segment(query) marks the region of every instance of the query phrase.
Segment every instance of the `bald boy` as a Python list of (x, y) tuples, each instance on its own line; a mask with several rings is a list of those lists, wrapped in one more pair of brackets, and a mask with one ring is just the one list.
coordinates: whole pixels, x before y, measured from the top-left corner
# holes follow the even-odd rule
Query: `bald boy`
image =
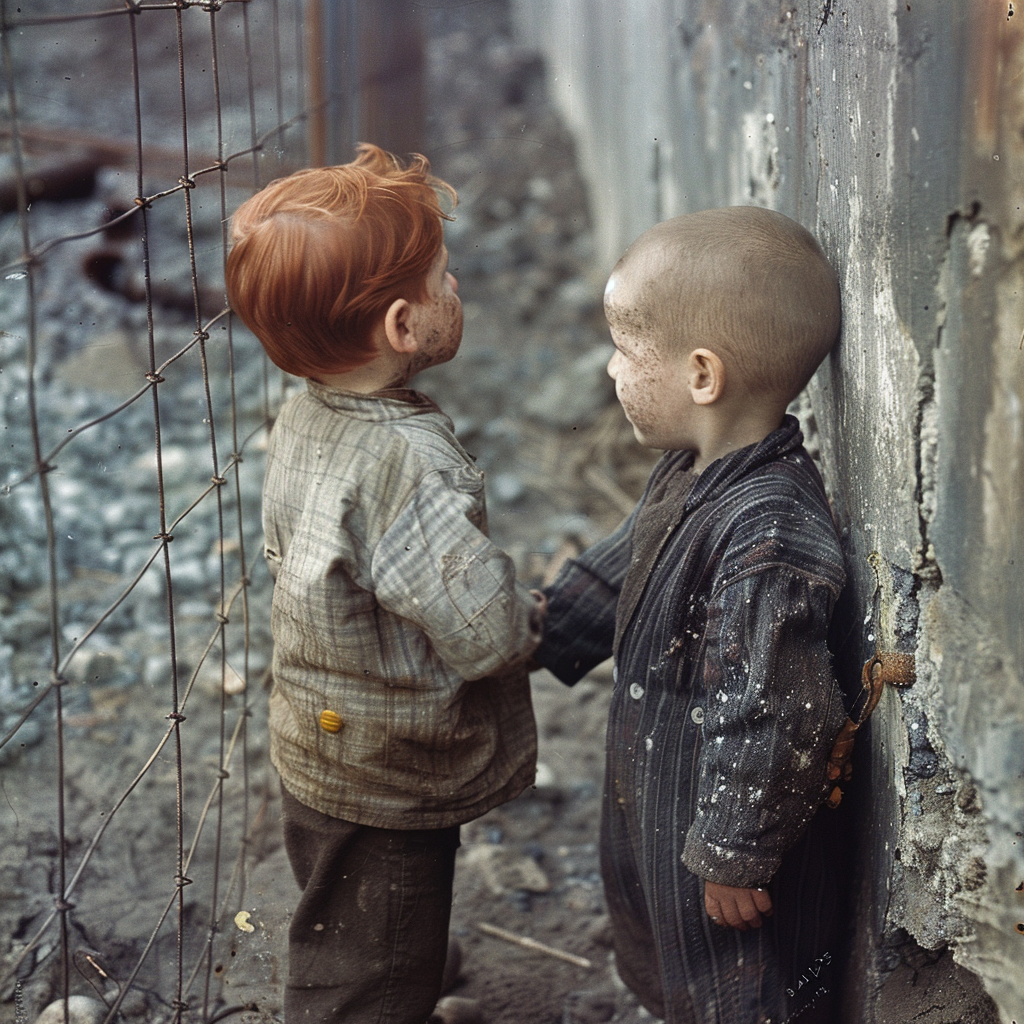
[(570, 686), (610, 654), (615, 659), (601, 828), (601, 863), (619, 973), (650, 1012), (672, 1024), (808, 1024), (828, 1021), (833, 1006), (836, 908), (831, 811), (825, 808), (827, 757), (846, 714), (825, 640), (834, 603), (845, 581), (842, 554), (820, 476), (804, 448), (797, 421), (785, 411), (837, 340), (841, 315), (838, 279), (810, 233), (784, 215), (738, 206), (683, 216), (657, 225), (631, 245), (607, 281), (605, 309), (615, 347), (609, 366), (620, 402), (641, 444), (664, 450), (637, 508), (615, 533), (567, 564), (551, 588), (544, 641), (534, 657)]

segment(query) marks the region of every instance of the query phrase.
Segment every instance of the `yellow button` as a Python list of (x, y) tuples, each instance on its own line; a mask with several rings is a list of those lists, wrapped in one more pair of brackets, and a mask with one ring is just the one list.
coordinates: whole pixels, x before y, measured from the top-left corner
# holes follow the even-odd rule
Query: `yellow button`
[(324, 710), (320, 713), (319, 720), (320, 727), (325, 731), (331, 733), (336, 733), (340, 731), (343, 723), (341, 717), (335, 712), (331, 710)]

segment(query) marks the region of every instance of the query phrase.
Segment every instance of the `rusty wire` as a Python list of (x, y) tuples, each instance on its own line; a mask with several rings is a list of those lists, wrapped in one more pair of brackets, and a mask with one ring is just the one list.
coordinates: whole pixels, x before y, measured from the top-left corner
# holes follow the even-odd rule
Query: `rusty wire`
[[(308, 119), (310, 111), (304, 110), (298, 114), (287, 119), (254, 140), (252, 145), (227, 155), (216, 163), (192, 172), (190, 178), (170, 188), (148, 196), (139, 196), (133, 209), (128, 210), (107, 222), (89, 230), (65, 235), (40, 243), (16, 259), (0, 266), (0, 272), (26, 266), (37, 261), (45, 254), (63, 244), (99, 235), (117, 225), (125, 223), (152, 206), (154, 201), (176, 194), (194, 186), (196, 179), (208, 174), (225, 171), (233, 161), (251, 155), (258, 166), (258, 158), (269, 139), (288, 129), (304, 122)], [(319, 106), (327, 106), (325, 101)]]
[[(70, 975), (67, 913), (71, 907), (66, 898), (66, 860), (63, 679), (57, 673), (60, 657), (56, 550), (53, 511), (46, 471), (39, 473), (39, 486), (46, 527), (48, 562), (48, 597), (51, 655), (50, 689), (55, 693), (55, 729), (57, 748), (57, 776), (56, 785), (58, 860), (58, 895), (56, 907), (60, 917), (61, 939), (61, 991), (64, 1002), (64, 1019), (67, 1024)], [(24, 160), (20, 140), (18, 107), (7, 19), (6, 0), (0, 0), (0, 19), (5, 27), (2, 33), (3, 61), (8, 87), (8, 98), (13, 154), (16, 173), (20, 228), (23, 249), (26, 253), (32, 248), (26, 196)], [(28, 296), (28, 314), (26, 355), (27, 377), (27, 395), (33, 453), (36, 465), (41, 466), (41, 443), (36, 390), (37, 331), (36, 314), (35, 267), (27, 264), (25, 277)]]
[[(209, 1021), (228, 1012), (211, 1005), (210, 985), (214, 943), (234, 892), (244, 899), (246, 846), (257, 823), (249, 822), (248, 686), (232, 728), (228, 731), (227, 630), (236, 601), (242, 609), (243, 680), (248, 680), (250, 668), (250, 618), (248, 590), (253, 568), (247, 552), (241, 469), (246, 448), (267, 427), (272, 413), (268, 368), (263, 369), (263, 422), (243, 437), (237, 406), (234, 323), (227, 309), (203, 322), (191, 196), (199, 175), (217, 174), (219, 180), (222, 260), (228, 249), (227, 175), (232, 162), (252, 156), (252, 188), (261, 186), (260, 156), (271, 137), (279, 149), (289, 129), (305, 121), (301, 15), (294, 14), (298, 88), (294, 115), (285, 117), (279, 0), (174, 0), (170, 2), (125, 1), (121, 7), (86, 13), (9, 18), (7, 0), (0, 0), (0, 49), (7, 86), (11, 148), (17, 183), (22, 255), (10, 264), (24, 271), (27, 312), (26, 334), (27, 404), (32, 447), (31, 462), (3, 491), (36, 481), (46, 527), (48, 616), (50, 638), (49, 679), (0, 741), (1, 749), (52, 696), (57, 756), (55, 787), (57, 830), (56, 896), (53, 909), (22, 950), (10, 978), (56, 920), (60, 921), (61, 993), (67, 1022), (70, 968), (79, 964), (69, 945), (69, 918), (75, 906), (70, 900), (115, 818), (170, 744), (174, 763), (176, 850), (172, 889), (126, 979), (117, 979), (117, 996), (108, 1005), (107, 1021), (113, 1021), (173, 911), (175, 923), (174, 993), (164, 994), (177, 1024), (188, 1009), (188, 996), (202, 975), (201, 1019)], [(125, 18), (132, 69), (136, 195), (134, 208), (102, 227), (33, 243), (30, 223), (21, 130), (11, 50), (11, 31), (114, 17)], [(72, 429), (44, 454), (37, 401), (37, 274), (46, 256), (63, 244), (89, 237), (131, 217), (139, 220), (148, 361), (145, 383), (127, 399)], [(131, 595), (156, 562), (162, 562), (165, 589), (170, 682), (168, 724), (151, 754), (112, 804), (68, 879), (64, 692), (71, 663), (100, 628)], [(92, 428), (121, 414), (149, 392), (151, 396), (158, 521), (157, 543), (134, 576), (63, 654), (60, 637), (61, 609), (53, 508), (48, 477), (62, 451)], [(176, 185), (147, 195), (143, 137), (143, 73), (139, 52), (140, 16), (152, 12), (174, 12), (181, 137), (181, 174)], [(211, 497), (215, 504), (219, 574), (214, 625), (184, 687), (178, 688), (178, 626), (175, 615), (173, 563), (170, 546), (177, 526)], [(166, 371), (191, 350), (199, 350), (212, 481), (175, 516), (169, 512), (164, 470), (161, 389)], [(153, 205), (182, 193), (194, 322), (193, 337), (166, 360), (158, 361), (155, 337), (156, 320), (151, 253)], [(182, 735), (186, 707), (199, 675), (218, 645), (221, 677), (218, 770), (199, 812), (190, 842), (186, 845)], [(217, 162), (192, 171), (187, 90), (190, 75), (182, 21), (195, 7), (208, 16)], [(241, 4), (250, 138), (247, 147), (225, 153), (217, 21), (226, 4)], [(210, 904), (202, 950), (186, 974), (184, 887), (201, 837), (211, 820), (214, 838)], [(259, 134), (249, 6), (266, 2), (271, 6), (274, 97), (271, 128)], [(225, 320), (231, 452), (220, 455), (208, 349), (212, 325)], [(241, 757), (242, 837), (228, 884), (222, 893), (220, 874), (223, 855), (225, 787), (234, 758)], [(236, 511), (238, 578), (228, 583), (224, 489), (229, 488)], [(94, 968), (95, 950), (86, 959)]]
[(256, 0), (166, 0), (166, 2), (151, 2), (147, 3), (142, 0), (125, 0), (124, 6), (106, 9), (102, 11), (5, 19), (5, 23), (9, 28), (34, 27), (122, 16), (128, 13), (141, 13), (145, 11), (170, 10), (180, 10), (195, 7), (210, 9), (226, 3), (237, 3), (248, 4)]

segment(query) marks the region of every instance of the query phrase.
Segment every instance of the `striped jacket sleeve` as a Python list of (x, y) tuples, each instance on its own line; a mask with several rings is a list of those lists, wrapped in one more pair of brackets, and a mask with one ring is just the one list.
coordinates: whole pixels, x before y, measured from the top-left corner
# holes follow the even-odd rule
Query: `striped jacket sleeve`
[(552, 585), (545, 590), (548, 602), (544, 637), (533, 658), (568, 685), (573, 685), (595, 666), (612, 655), (618, 597), (631, 560), (633, 527), (640, 507), (639, 505), (616, 531), (591, 547), (577, 558), (567, 562)]
[(845, 714), (825, 640), (835, 592), (832, 584), (788, 566), (775, 566), (731, 582), (714, 595), (709, 605), (701, 686), (706, 704), (695, 814), (686, 838), (682, 861), (695, 874), (727, 886), (765, 885), (776, 871), (786, 850), (797, 840), (823, 799), (827, 757)]

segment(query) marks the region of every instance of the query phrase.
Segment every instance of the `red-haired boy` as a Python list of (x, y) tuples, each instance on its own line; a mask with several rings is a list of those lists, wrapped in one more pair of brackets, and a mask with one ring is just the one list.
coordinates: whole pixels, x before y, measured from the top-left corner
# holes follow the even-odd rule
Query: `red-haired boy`
[(438, 998), (444, 966), (459, 826), (522, 791), (533, 779), (537, 741), (524, 662), (539, 641), (544, 601), (516, 582), (514, 564), (486, 536), (483, 475), (455, 438), (450, 421), (430, 399), (404, 387), (413, 373), (453, 358), (462, 338), (462, 313), (455, 279), (447, 270), (439, 193), (455, 201), (451, 187), (430, 175), (428, 161), (416, 155), (408, 165), (365, 143), (352, 164), (302, 171), (274, 182), (240, 207), (233, 219), (227, 282), (232, 306), (282, 370), (307, 378), (307, 389), (284, 404), (271, 435), (264, 492), (265, 554), (273, 576), (274, 687), (270, 699), (271, 758), (282, 778), (285, 844), (302, 894), (290, 924), (286, 1021), (423, 1024)]

